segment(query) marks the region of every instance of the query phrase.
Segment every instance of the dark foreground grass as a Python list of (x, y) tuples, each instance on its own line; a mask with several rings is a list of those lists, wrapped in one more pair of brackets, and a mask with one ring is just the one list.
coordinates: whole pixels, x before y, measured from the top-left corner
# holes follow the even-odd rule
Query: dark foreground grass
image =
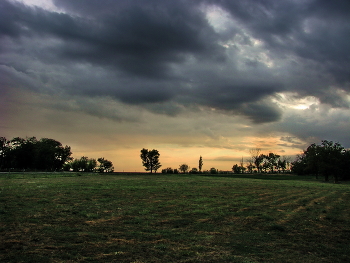
[(237, 177), (224, 177), (144, 175), (89, 175), (66, 177), (31, 174), (26, 176), (1, 175), (0, 182), (0, 262), (350, 262), (350, 256), (350, 193), (349, 184), (329, 184), (316, 181), (308, 177), (274, 177), (268, 176), (251, 178)]

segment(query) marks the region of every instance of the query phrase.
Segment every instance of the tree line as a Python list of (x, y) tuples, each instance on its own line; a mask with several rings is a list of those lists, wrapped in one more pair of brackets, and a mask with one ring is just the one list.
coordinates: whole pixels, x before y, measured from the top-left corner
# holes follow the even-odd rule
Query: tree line
[[(4, 137), (0, 137), (0, 170), (27, 170), (50, 171), (58, 171), (62, 170), (80, 172), (113, 172), (114, 168), (112, 162), (102, 157), (97, 159), (89, 158), (84, 156), (78, 159), (72, 158), (71, 146), (63, 146), (59, 141), (48, 138), (42, 138), (39, 140), (35, 137), (24, 138), (16, 137), (9, 141)], [(295, 161), (291, 162), (287, 158), (271, 152), (267, 154), (262, 154), (260, 148), (250, 150), (251, 157), (246, 160), (246, 166), (243, 162), (243, 157), (239, 164), (233, 165), (232, 170), (235, 173), (243, 173), (284, 172), (290, 169), (292, 173), (300, 175), (314, 174), (317, 177), (324, 176), (326, 182), (332, 177), (336, 183), (339, 180), (350, 180), (350, 175), (349, 171), (350, 163), (350, 150), (337, 143), (330, 141), (324, 140), (319, 144), (312, 143), (302, 154), (297, 155)], [(162, 166), (160, 162), (160, 153), (157, 149), (150, 150), (143, 148), (140, 155), (144, 167), (146, 171), (157, 172)], [(162, 169), (162, 173), (202, 173), (203, 159), (201, 155), (198, 162), (198, 168), (191, 168), (186, 164), (181, 164), (177, 170), (170, 167)], [(213, 167), (204, 173), (217, 174), (218, 170)]]
[[(331, 141), (323, 140), (320, 145), (312, 144), (301, 154), (296, 157), (295, 161), (290, 162), (289, 158), (271, 152), (267, 154), (261, 153), (261, 149), (258, 148), (250, 150), (251, 157), (246, 160), (246, 165), (244, 165), (243, 158), (239, 164), (233, 165), (232, 170), (235, 173), (265, 173), (270, 172), (270, 173), (291, 171), (293, 173), (300, 175), (306, 175), (315, 174), (317, 179), (320, 176), (324, 176), (325, 180), (329, 181), (329, 177), (333, 177), (335, 182), (339, 180), (350, 180), (350, 174), (349, 170), (350, 166), (350, 149), (346, 149), (338, 143), (335, 143)], [(147, 149), (141, 149), (141, 155), (142, 163), (146, 171), (155, 172), (162, 166), (159, 161), (160, 155), (158, 151), (154, 149), (150, 151)], [(162, 173), (171, 174), (182, 172), (183, 173), (202, 173), (203, 160), (201, 155), (200, 157), (198, 167), (191, 170), (187, 164), (181, 164), (178, 169), (173, 169), (170, 167), (162, 169)], [(205, 173), (215, 174), (220, 172), (213, 167)]]
[[(155, 172), (162, 166), (159, 159), (160, 155), (159, 151), (155, 149), (151, 150), (150, 150), (143, 148), (141, 151), (140, 157), (142, 161), (142, 165), (144, 166), (146, 171), (150, 171), (150, 173)], [(199, 161), (198, 166), (198, 170), (197, 168), (193, 168), (189, 172), (190, 167), (186, 164), (181, 164), (178, 169), (173, 169), (169, 167), (162, 169), (162, 173), (171, 174), (178, 174), (179, 172), (186, 173), (188, 172), (193, 173), (200, 173), (202, 172), (203, 160), (201, 155)]]
[(289, 158), (271, 152), (267, 154), (262, 154), (261, 149), (257, 148), (250, 150), (251, 157), (246, 160), (246, 165), (244, 165), (243, 158), (239, 164), (233, 165), (232, 170), (235, 173), (251, 173), (255, 172), (260, 173), (266, 173), (268, 172), (272, 173), (279, 172), (285, 173), (289, 169), (290, 163)]
[(71, 157), (72, 154), (70, 146), (64, 146), (59, 141), (48, 138), (42, 138), (39, 140), (35, 137), (24, 138), (18, 137), (8, 140), (4, 137), (0, 137), (0, 170), (7, 171), (15, 170), (50, 171), (60, 171), (64, 170), (68, 171), (85, 172), (90, 172), (94, 171), (103, 172), (112, 172), (114, 168), (112, 162), (103, 158), (93, 159), (84, 156), (79, 159), (75, 159)]
[(85, 172), (96, 172), (96, 171), (101, 173), (108, 172), (114, 172), (114, 169), (113, 164), (111, 161), (107, 160), (104, 158), (98, 158), (97, 160), (93, 158), (89, 158), (84, 156), (79, 159), (75, 159), (68, 162), (63, 165), (63, 169), (64, 171)]

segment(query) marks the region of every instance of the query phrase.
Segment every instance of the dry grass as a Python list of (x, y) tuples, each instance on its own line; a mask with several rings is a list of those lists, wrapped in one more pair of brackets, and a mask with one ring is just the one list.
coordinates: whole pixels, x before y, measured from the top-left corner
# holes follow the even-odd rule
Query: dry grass
[(330, 184), (317, 181), (309, 177), (283, 176), (274, 176), (224, 177), (144, 175), (113, 176), (89, 175), (66, 177), (45, 175), (11, 176), (6, 175), (0, 178), (0, 199), (2, 206), (0, 210), (0, 262), (7, 262), (349, 262), (350, 256), (348, 246), (350, 239), (350, 210), (349, 201), (350, 193), (349, 184)]

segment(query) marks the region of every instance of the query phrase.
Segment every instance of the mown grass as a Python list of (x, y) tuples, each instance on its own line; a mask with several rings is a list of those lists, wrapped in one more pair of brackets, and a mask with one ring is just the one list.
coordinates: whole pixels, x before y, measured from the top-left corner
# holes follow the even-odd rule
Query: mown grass
[(0, 262), (350, 262), (350, 210), (349, 201), (350, 193), (349, 184), (334, 184), (317, 181), (310, 177), (284, 176), (238, 176), (224, 177), (169, 175), (96, 175), (56, 174), (51, 176), (47, 174), (5, 174), (0, 177)]

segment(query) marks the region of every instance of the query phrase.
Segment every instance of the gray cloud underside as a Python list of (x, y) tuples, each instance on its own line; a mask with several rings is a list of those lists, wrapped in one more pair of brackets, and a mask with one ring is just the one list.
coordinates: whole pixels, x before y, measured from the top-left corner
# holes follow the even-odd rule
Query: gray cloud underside
[[(140, 1), (54, 0), (55, 5), (65, 12), (60, 13), (27, 6), (20, 3), (5, 0), (0, 2), (0, 59), (1, 89), (21, 87), (41, 92), (63, 92), (77, 96), (96, 97), (107, 96), (127, 104), (139, 105), (151, 111), (172, 116), (196, 106), (212, 108), (230, 114), (245, 116), (254, 123), (278, 122), (282, 115), (282, 110), (268, 99), (277, 92), (291, 91), (302, 96), (311, 95), (334, 107), (350, 107), (339, 93), (333, 93), (334, 88), (350, 92), (350, 51), (348, 47), (350, 40), (350, 3), (346, 1), (255, 1), (251, 0), (233, 1), (226, 0), (216, 1), (205, 0), (191, 1)], [(208, 20), (205, 13), (206, 7), (219, 7), (230, 15), (230, 26), (219, 30)], [(271, 67), (261, 58), (267, 54), (277, 65)], [(255, 47), (256, 39), (262, 42), (261, 46)], [(259, 49), (256, 53), (249, 52)]]

